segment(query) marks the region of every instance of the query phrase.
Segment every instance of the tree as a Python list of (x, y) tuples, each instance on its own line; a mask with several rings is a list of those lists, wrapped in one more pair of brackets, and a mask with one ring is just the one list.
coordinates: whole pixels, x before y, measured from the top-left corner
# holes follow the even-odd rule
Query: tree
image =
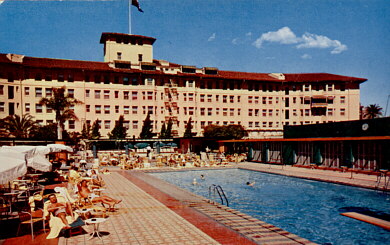
[(54, 123), (52, 123), (47, 125), (34, 127), (34, 128), (31, 133), (31, 138), (37, 140), (53, 140), (51, 141), (57, 140), (57, 125)]
[(101, 135), (99, 131), (99, 129), (100, 129), (98, 120), (95, 120), (92, 126), (91, 139), (98, 139), (102, 136)]
[(154, 134), (152, 131), (152, 121), (150, 119), (150, 112), (148, 112), (147, 116), (143, 123), (143, 125), (140, 135), (141, 140), (142, 139), (146, 139), (151, 138), (155, 135)]
[(248, 135), (248, 134), (244, 127), (240, 125), (233, 125), (223, 126), (213, 125), (209, 125), (204, 128), (204, 137), (210, 138), (221, 139), (240, 139)]
[(86, 123), (84, 123), (83, 126), (81, 133), (81, 138), (84, 139), (91, 139), (91, 125)]
[(7, 136), (12, 136), (18, 138), (28, 138), (31, 132), (37, 125), (36, 121), (33, 119), (34, 117), (27, 113), (27, 114), (22, 115), (22, 118), (18, 115), (10, 115), (6, 117), (0, 121), (0, 127), (6, 130), (6, 132), (5, 132)]
[(161, 128), (161, 129), (160, 133), (159, 138), (164, 139), (166, 134), (166, 127), (165, 122), (164, 122)]
[(108, 135), (110, 139), (125, 139), (127, 134), (126, 132), (127, 130), (124, 126), (124, 117), (125, 116), (121, 115), (118, 120), (118, 121), (115, 122), (115, 126), (112, 131)]
[(75, 119), (73, 120), (78, 120), (78, 119), (73, 110), (69, 108), (74, 106), (82, 103), (82, 102), (74, 98), (68, 94), (65, 95), (65, 86), (58, 88), (52, 87), (52, 97), (42, 98), (39, 102), (40, 105), (44, 105), (48, 108), (54, 109), (55, 113), (55, 117), (57, 125), (57, 129), (58, 139), (62, 139), (62, 132), (64, 127), (64, 123), (68, 120)]
[(172, 138), (172, 129), (173, 123), (171, 118), (169, 118), (167, 125), (167, 126), (165, 134), (165, 138)]
[(185, 131), (183, 137), (186, 138), (192, 138), (192, 119), (190, 116), (189, 120), (186, 125)]
[(366, 107), (365, 106), (364, 113), (364, 118), (367, 119), (371, 119), (380, 117), (382, 114), (382, 112), (383, 108), (376, 104), (372, 104)]

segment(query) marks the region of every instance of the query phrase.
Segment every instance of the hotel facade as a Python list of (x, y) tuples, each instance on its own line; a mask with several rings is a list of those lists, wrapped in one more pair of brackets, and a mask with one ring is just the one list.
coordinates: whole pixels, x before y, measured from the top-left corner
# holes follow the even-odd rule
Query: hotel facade
[(252, 73), (220, 70), (214, 67), (199, 68), (194, 66), (176, 64), (163, 60), (153, 59), (153, 44), (156, 39), (150, 37), (117, 33), (103, 33), (100, 40), (104, 47), (104, 62), (69, 60), (29, 57), (15, 54), (0, 54), (0, 118), (15, 114), (21, 115), (27, 113), (32, 114), (41, 125), (55, 122), (55, 112), (39, 104), (40, 98), (51, 96), (53, 87), (65, 86), (67, 93), (84, 103), (73, 108), (79, 119), (66, 122), (65, 129), (69, 131), (81, 131), (84, 123), (91, 124), (97, 119), (100, 124), (100, 132), (103, 138), (112, 130), (120, 115), (124, 116), (128, 137), (138, 137), (147, 114), (150, 113), (154, 132), (159, 133), (164, 122), (173, 121), (173, 135), (182, 137), (187, 123), (190, 117), (193, 123), (192, 132), (202, 137), (204, 127), (211, 124), (218, 125), (240, 124), (248, 130), (249, 138), (282, 137), (284, 125), (300, 125), (353, 120), (359, 119), (360, 85), (367, 79), (323, 73), (284, 74), (280, 73)]

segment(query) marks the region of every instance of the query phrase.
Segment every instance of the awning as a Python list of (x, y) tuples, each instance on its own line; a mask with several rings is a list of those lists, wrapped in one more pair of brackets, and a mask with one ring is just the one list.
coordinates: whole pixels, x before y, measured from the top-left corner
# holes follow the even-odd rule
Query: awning
[(6, 183), (24, 175), (27, 171), (26, 161), (25, 154), (18, 152), (10, 150), (7, 151), (9, 152), (0, 152), (0, 184), (6, 184)]

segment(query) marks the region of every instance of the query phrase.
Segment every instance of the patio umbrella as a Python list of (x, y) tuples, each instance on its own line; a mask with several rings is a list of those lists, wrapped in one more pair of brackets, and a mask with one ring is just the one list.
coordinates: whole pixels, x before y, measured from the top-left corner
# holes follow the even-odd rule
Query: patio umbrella
[(137, 143), (136, 145), (135, 143), (135, 148), (139, 149), (143, 149), (151, 145), (148, 144), (150, 143)]
[(172, 142), (168, 143), (165, 145), (168, 147), (177, 147), (177, 144)]
[(52, 164), (46, 159), (45, 155), (51, 152), (51, 151), (50, 147), (44, 146), (32, 146), (23, 145), (19, 146), (3, 146), (0, 150), (0, 152), (6, 152), (13, 151), (21, 153), (25, 155), (26, 163), (27, 163), (27, 167), (31, 167), (37, 170), (45, 172), (51, 171), (52, 167)]
[(27, 170), (25, 154), (19, 152), (13, 151), (9, 151), (7, 152), (1, 152), (0, 155), (0, 184), (5, 184), (17, 178), (26, 174)]
[(50, 147), (52, 153), (53, 152), (63, 152), (61, 151), (73, 152), (73, 149), (71, 147), (61, 144), (49, 144), (46, 146)]
[(160, 154), (161, 150), (161, 146), (162, 148), (165, 144), (161, 142), (154, 142), (153, 145), (154, 148), (156, 148), (156, 153), (159, 154)]

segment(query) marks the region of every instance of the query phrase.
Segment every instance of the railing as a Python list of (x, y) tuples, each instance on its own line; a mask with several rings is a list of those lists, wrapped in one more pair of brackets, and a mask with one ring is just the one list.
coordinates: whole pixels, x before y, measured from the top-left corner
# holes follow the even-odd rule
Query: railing
[(224, 206), (224, 199), (226, 203), (226, 206), (229, 206), (229, 203), (227, 198), (221, 186), (219, 185), (212, 184), (209, 188), (209, 199), (211, 199), (211, 192), (213, 192), (213, 197), (215, 200), (215, 195), (217, 192), (221, 200), (221, 202)]

